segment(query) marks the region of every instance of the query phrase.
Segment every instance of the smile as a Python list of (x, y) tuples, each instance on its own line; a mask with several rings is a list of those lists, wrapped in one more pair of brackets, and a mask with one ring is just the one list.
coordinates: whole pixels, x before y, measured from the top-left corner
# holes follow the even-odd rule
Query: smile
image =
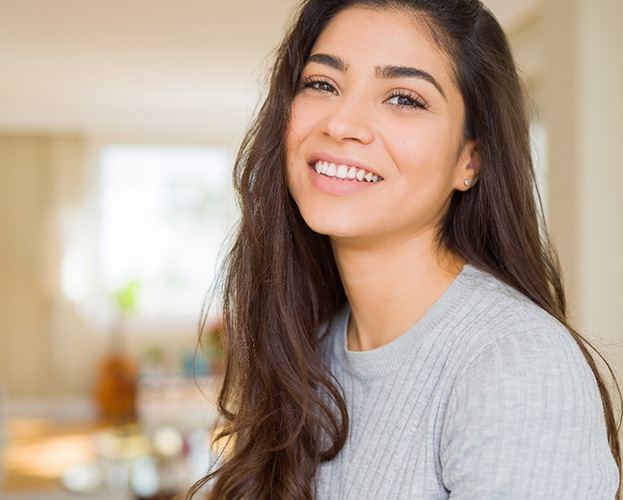
[(364, 169), (343, 164), (336, 165), (335, 163), (319, 160), (315, 162), (315, 169), (317, 173), (332, 178), (342, 180), (347, 180), (359, 182), (366, 182), (368, 183), (377, 182), (384, 179), (383, 178)]

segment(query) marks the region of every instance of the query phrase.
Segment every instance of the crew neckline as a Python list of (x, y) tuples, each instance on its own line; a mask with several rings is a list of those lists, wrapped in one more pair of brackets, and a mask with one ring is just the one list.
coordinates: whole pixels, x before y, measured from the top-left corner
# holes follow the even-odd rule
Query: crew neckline
[(334, 328), (337, 335), (334, 344), (335, 353), (337, 358), (348, 372), (359, 378), (365, 379), (381, 377), (393, 372), (401, 366), (407, 358), (412, 355), (425, 338), (439, 326), (445, 324), (453, 318), (460, 309), (469, 295), (474, 289), (474, 278), (484, 278), (485, 273), (467, 263), (444, 293), (428, 310), (421, 318), (404, 333), (392, 341), (375, 349), (364, 351), (352, 351), (347, 348), (347, 329), (351, 311), (348, 301), (335, 319)]

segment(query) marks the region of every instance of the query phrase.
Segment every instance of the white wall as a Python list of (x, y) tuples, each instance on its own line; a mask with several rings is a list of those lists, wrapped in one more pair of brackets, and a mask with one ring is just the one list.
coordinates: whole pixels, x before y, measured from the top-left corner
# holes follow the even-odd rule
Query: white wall
[(568, 296), (570, 317), (574, 326), (598, 346), (618, 372), (623, 374), (623, 229), (623, 91), (623, 2), (617, 0), (546, 0), (511, 31), (511, 39), (518, 62), (531, 89), (537, 115), (547, 134), (548, 163), (546, 190), (548, 224), (562, 264)]
[(566, 274), (570, 298), (571, 314), (577, 326), (589, 335), (623, 340), (623, 195), (623, 91), (623, 2), (616, 0), (549, 0), (544, 11), (543, 46), (547, 71), (544, 75), (541, 107), (549, 135), (550, 145), (550, 222)]

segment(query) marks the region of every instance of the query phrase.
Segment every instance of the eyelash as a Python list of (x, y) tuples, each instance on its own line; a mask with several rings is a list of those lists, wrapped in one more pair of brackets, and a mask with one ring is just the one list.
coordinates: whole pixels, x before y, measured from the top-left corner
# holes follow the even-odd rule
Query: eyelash
[(408, 100), (410, 104), (394, 104), (401, 108), (417, 108), (428, 109), (429, 105), (418, 95), (412, 92), (407, 91), (403, 90), (395, 90), (390, 93), (388, 100), (398, 96), (399, 99), (403, 98)]
[[(302, 80), (300, 85), (302, 89), (309, 88), (314, 91), (321, 92), (329, 92), (334, 93), (335, 91), (333, 85), (326, 80), (316, 78), (312, 77), (309, 77), (303, 80)], [(332, 90), (321, 89), (314, 86), (320, 84), (324, 84), (332, 88)]]
[[(405, 99), (409, 101), (409, 104), (393, 104), (400, 108), (417, 108), (428, 109), (429, 105), (417, 94), (403, 90), (396, 90), (391, 92), (387, 100), (397, 97)], [(326, 93), (325, 92), (335, 93), (336, 91), (333, 85), (326, 80), (312, 77), (301, 80), (300, 87), (304, 89), (308, 88), (316, 92)], [(330, 89), (317, 88), (322, 84), (327, 85)]]

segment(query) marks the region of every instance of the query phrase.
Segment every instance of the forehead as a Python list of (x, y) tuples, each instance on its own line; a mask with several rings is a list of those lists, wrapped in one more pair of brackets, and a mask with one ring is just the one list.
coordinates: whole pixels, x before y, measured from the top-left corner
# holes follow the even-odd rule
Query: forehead
[(414, 12), (396, 8), (381, 9), (362, 6), (354, 6), (341, 11), (329, 22), (314, 44), (311, 53), (327, 53), (341, 57), (349, 66), (379, 66), (390, 64), (418, 67), (434, 75), (435, 78), (449, 85), (456, 86), (452, 62), (448, 54), (434, 38), (430, 23), (420, 15)]

